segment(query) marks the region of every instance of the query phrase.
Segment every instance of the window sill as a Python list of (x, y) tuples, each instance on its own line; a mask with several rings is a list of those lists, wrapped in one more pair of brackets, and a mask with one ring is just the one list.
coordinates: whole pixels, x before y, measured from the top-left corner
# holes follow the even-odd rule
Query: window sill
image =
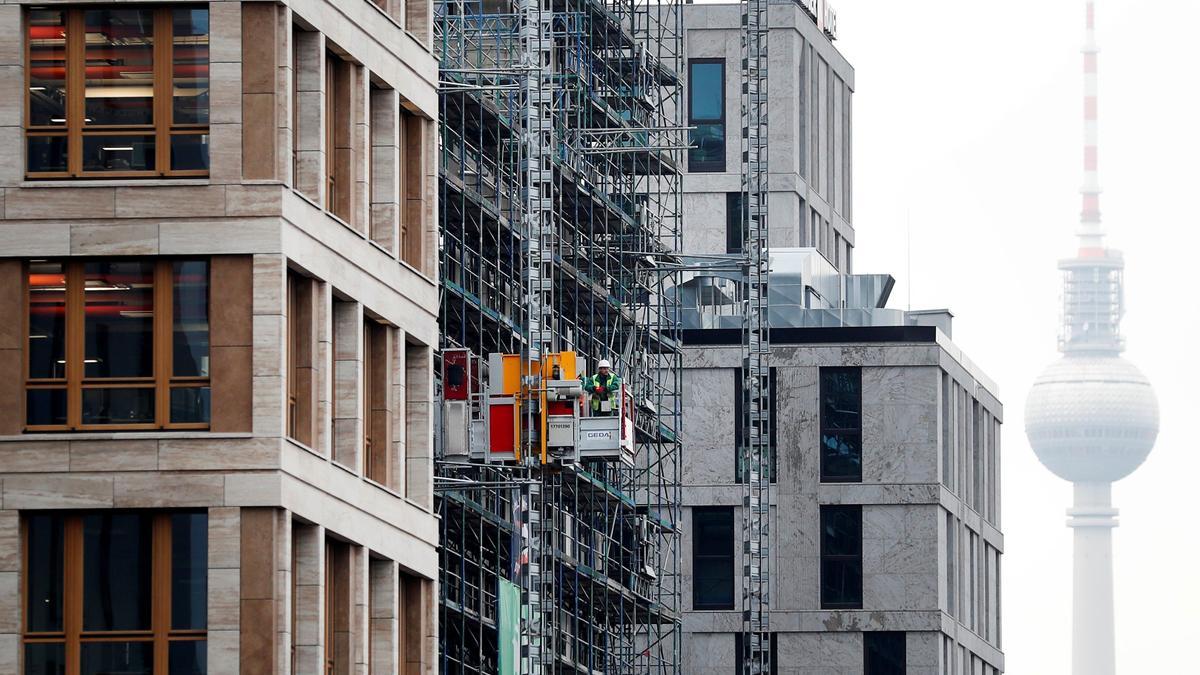
[(99, 179), (88, 178), (84, 179), (75, 179), (69, 178), (50, 180), (25, 180), (18, 184), (20, 188), (67, 188), (90, 187), (133, 187), (156, 186), (206, 186), (211, 184), (211, 180), (207, 178), (186, 178), (158, 178), (136, 179), (127, 178)]
[(205, 439), (210, 440), (233, 439), (247, 439), (255, 437), (252, 433), (242, 432), (215, 432), (188, 430), (173, 431), (154, 430), (150, 431), (124, 431), (102, 432), (93, 431), (77, 432), (33, 432), (17, 435), (0, 435), (0, 443), (9, 442), (105, 440)]

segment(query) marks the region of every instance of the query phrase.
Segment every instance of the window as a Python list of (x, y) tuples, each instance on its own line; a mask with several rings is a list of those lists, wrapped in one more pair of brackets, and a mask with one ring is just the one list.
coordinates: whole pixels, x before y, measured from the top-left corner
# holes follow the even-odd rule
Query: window
[[(744, 450), (746, 446), (745, 429), (745, 421), (743, 417), (744, 397), (743, 375), (741, 369), (735, 369), (734, 410), (736, 447), (735, 452), (735, 482), (744, 483), (748, 480), (744, 465)], [(768, 386), (772, 408), (768, 411), (769, 419), (769, 444), (768, 449), (769, 461), (766, 469), (769, 482), (775, 483), (777, 476), (777, 423), (776, 368), (770, 368), (768, 372)]]
[(693, 172), (724, 172), (726, 167), (725, 100), (724, 59), (690, 59), (689, 63), (688, 96), (688, 108), (689, 126), (696, 127), (690, 131), (688, 159), (688, 169)]
[(693, 508), (693, 610), (730, 610), (734, 608), (734, 531), (733, 527), (734, 509), (726, 507)]
[(314, 446), (315, 410), (314, 392), (316, 388), (314, 343), (313, 280), (289, 271), (287, 277), (288, 300), (287, 331), (288, 354), (287, 359), (287, 433), (290, 438), (309, 447)]
[(823, 609), (858, 609), (862, 607), (862, 507), (858, 505), (821, 506), (821, 604)]
[(904, 632), (881, 631), (863, 632), (864, 638), (864, 675), (906, 675), (906, 636)]
[[(745, 647), (745, 633), (739, 632), (734, 634), (735, 642), (735, 671), (736, 675), (746, 675), (745, 665), (747, 658)], [(779, 660), (777, 644), (777, 633), (760, 634), (761, 639), (769, 640), (770, 663), (768, 671), (769, 675), (777, 675), (778, 671), (777, 665)]]
[(207, 564), (207, 515), (203, 512), (148, 513), (112, 511), (92, 514), (32, 514), (24, 519), (26, 585), (24, 603), (23, 649), (26, 673), (136, 673), (167, 672), (185, 675), (203, 675), (206, 671)]
[(860, 482), (862, 478), (861, 446), (862, 436), (861, 422), (862, 402), (861, 368), (821, 368), (820, 372), (821, 482)]
[(331, 539), (327, 539), (325, 549), (326, 560), (325, 571), (325, 601), (324, 644), (325, 675), (332, 675), (343, 672), (349, 666), (342, 662), (353, 646), (350, 633), (351, 625), (350, 556), (349, 544)]
[(746, 218), (744, 203), (744, 193), (738, 192), (726, 193), (726, 253), (742, 253), (745, 237), (744, 225)]
[(209, 15), (206, 7), (151, 8), (133, 7), (33, 8), (27, 13), (28, 81), (26, 120), (27, 173), (32, 178), (178, 176), (206, 175), (209, 167)]
[(388, 326), (367, 318), (364, 323), (363, 344), (364, 448), (366, 477), (382, 485), (391, 486), (390, 446), (391, 442), (389, 431), (391, 412), (389, 404), (391, 343)]
[(26, 396), (26, 429), (32, 431), (79, 429), (206, 429), (210, 420), (209, 349), (209, 263), (205, 260), (128, 260), (110, 261), (33, 261), (28, 270), (28, 342)]

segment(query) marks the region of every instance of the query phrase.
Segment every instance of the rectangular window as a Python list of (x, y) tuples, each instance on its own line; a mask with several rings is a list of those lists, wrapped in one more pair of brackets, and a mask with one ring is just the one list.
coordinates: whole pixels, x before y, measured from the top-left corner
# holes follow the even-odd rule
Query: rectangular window
[(821, 553), (821, 605), (823, 609), (861, 609), (863, 596), (862, 573), (862, 507), (858, 505), (827, 505), (820, 507), (821, 535), (820, 547)]
[(391, 413), (389, 401), (391, 356), (389, 326), (367, 318), (364, 322), (363, 344), (364, 448), (366, 477), (382, 485), (391, 486), (390, 439)]
[(181, 176), (206, 176), (209, 168), (209, 13), (207, 7), (128, 7), (32, 8), (27, 14), (29, 84), (26, 99), (26, 172), (30, 178)]
[(178, 673), (202, 675), (206, 672), (207, 569), (207, 514), (203, 512), (154, 513), (110, 511), (84, 514), (32, 514), (24, 519), (26, 585), (24, 591), (25, 614), (22, 638), (26, 673)]
[(693, 610), (730, 610), (734, 608), (734, 509), (726, 507), (707, 507), (692, 509), (693, 523)]
[(820, 368), (821, 482), (862, 482), (862, 430), (861, 426), (862, 402), (861, 368)]
[(314, 324), (313, 299), (313, 280), (289, 271), (287, 277), (288, 304), (287, 309), (287, 343), (288, 347), (287, 364), (287, 432), (289, 437), (298, 442), (311, 447), (314, 443), (315, 414), (314, 393), (316, 389), (313, 329)]
[(345, 672), (349, 665), (343, 662), (353, 646), (350, 636), (351, 624), (350, 549), (347, 543), (327, 538), (325, 549), (326, 560), (325, 571), (325, 617), (324, 655), (327, 675)]
[(745, 237), (744, 224), (746, 220), (744, 201), (744, 193), (740, 192), (726, 193), (726, 253), (742, 253)]
[(209, 375), (209, 263), (205, 260), (163, 260), (131, 259), (110, 261), (32, 261), (28, 269), (28, 341), (26, 393), (26, 429), (32, 431), (95, 429), (204, 429), (209, 425), (211, 406)]
[(863, 632), (864, 640), (864, 675), (906, 675), (906, 636), (905, 632), (881, 631)]
[(689, 134), (688, 169), (692, 172), (724, 172), (726, 168), (725, 63), (723, 59), (689, 59), (688, 125), (693, 128)]
[[(745, 438), (744, 397), (743, 375), (741, 369), (735, 369), (734, 406), (735, 432), (736, 445), (735, 450), (735, 482), (744, 483), (748, 480), (744, 465), (744, 450), (748, 439)], [(769, 428), (768, 464), (766, 468), (769, 482), (775, 483), (777, 479), (777, 423), (776, 368), (770, 368), (768, 372), (768, 384), (771, 406), (768, 412)]]

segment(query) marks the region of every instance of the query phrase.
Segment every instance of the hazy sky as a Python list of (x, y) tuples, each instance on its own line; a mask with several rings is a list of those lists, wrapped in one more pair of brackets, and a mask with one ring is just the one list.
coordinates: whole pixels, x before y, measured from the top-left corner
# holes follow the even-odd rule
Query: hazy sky
[[(898, 278), (891, 306), (904, 308), (910, 288), (913, 308), (949, 307), (955, 313), (954, 340), (999, 383), (1006, 414), (1003, 436), (1003, 646), (1011, 675), (1069, 674), (1071, 537), (1063, 515), (1071, 500), (1070, 486), (1043, 469), (1030, 450), (1023, 431), (1023, 407), (1029, 387), (1040, 370), (1056, 357), (1059, 280), (1055, 261), (1072, 253), (1082, 179), (1081, 58), (1084, 0), (1030, 2), (838, 0), (842, 50), (857, 70), (854, 122), (856, 272), (888, 271)], [(1161, 430), (1155, 450), (1140, 470), (1113, 489), (1122, 524), (1115, 532), (1118, 671), (1124, 675), (1197, 673), (1194, 653), (1200, 637), (1199, 457), (1197, 453), (1200, 317), (1196, 288), (1200, 134), (1200, 93), (1195, 32), (1200, 25), (1200, 2), (1190, 0), (1098, 0), (1102, 209), (1110, 244), (1126, 252), (1127, 356), (1153, 380), (1161, 404)], [(911, 279), (905, 276), (905, 221), (911, 211)]]

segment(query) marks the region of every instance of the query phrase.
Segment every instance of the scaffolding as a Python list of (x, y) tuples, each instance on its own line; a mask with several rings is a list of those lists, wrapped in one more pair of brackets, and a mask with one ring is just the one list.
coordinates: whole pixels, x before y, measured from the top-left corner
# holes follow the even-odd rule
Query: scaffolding
[[(439, 0), (435, 4), (436, 46), (440, 60), (440, 226), (442, 348), (466, 348), (477, 356), (508, 352), (531, 362), (552, 351), (574, 350), (591, 364), (609, 358), (632, 392), (636, 410), (634, 462), (589, 460), (569, 464), (495, 463), (438, 457), (436, 506), (441, 517), (440, 673), (678, 673), (680, 660), (679, 442), (681, 377), (678, 303), (668, 289), (678, 283), (678, 272), (663, 271), (655, 261), (681, 248), (680, 160), (686, 134), (681, 122), (682, 21), (679, 2), (635, 0)], [(518, 649), (502, 643), (513, 636), (503, 614), (504, 594), (515, 587), (520, 593)]]

